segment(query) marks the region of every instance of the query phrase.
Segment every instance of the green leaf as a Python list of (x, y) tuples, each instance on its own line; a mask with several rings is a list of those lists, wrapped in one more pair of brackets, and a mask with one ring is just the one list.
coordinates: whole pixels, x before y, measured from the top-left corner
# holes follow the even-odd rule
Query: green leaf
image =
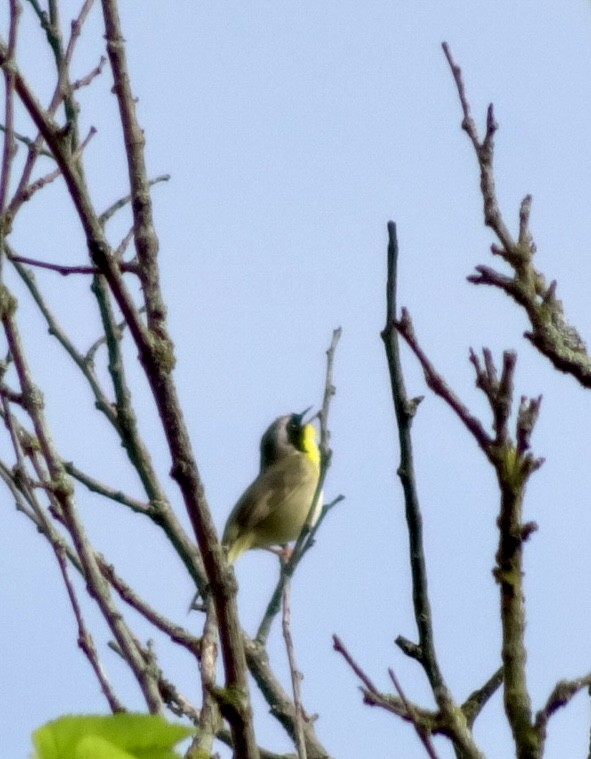
[(87, 735), (80, 740), (75, 749), (75, 759), (134, 759), (134, 755), (127, 752), (119, 748), (109, 741), (99, 736), (93, 735)]
[(194, 728), (169, 723), (159, 716), (153, 715), (123, 713), (107, 716), (89, 715), (77, 716), (69, 715), (47, 723), (34, 731), (32, 738), (36, 753), (35, 759), (178, 759), (178, 755), (172, 749), (176, 743), (195, 732)]

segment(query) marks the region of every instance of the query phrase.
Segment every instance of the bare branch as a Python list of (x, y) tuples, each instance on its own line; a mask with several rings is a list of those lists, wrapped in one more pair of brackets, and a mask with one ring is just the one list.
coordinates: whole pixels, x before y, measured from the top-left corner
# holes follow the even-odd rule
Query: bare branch
[(106, 57), (102, 56), (101, 55), (98, 65), (87, 74), (86, 76), (74, 81), (71, 85), (72, 90), (75, 91), (79, 89), (90, 85), (94, 79), (100, 75), (104, 66), (106, 63)]
[[(386, 694), (379, 691), (369, 677), (355, 660), (338, 636), (333, 635), (333, 648), (340, 653), (362, 683), (360, 689), (363, 695), (364, 703), (370, 706), (377, 706), (413, 724), (416, 731), (427, 737), (433, 734), (442, 733), (448, 734), (446, 727), (439, 713), (425, 710), (411, 703), (397, 695)], [(478, 753), (464, 755), (478, 757)]]
[(581, 677), (571, 680), (563, 680), (557, 683), (548, 698), (545, 705), (536, 715), (536, 726), (541, 736), (545, 738), (548, 721), (553, 714), (561, 708), (567, 705), (575, 695), (585, 688), (591, 687), (591, 672)]
[(438, 663), (434, 641), (432, 615), (428, 593), (427, 574), (422, 532), (422, 520), (415, 480), (412, 441), (410, 431), (413, 418), (421, 398), (409, 399), (406, 392), (399, 351), (398, 332), (404, 337), (422, 365), (427, 384), (449, 404), (483, 447), (490, 440), (479, 421), (471, 415), (430, 363), (418, 344), (407, 312), (403, 308), (401, 321), (396, 321), (398, 244), (395, 224), (389, 221), (388, 268), (386, 299), (386, 323), (381, 335), (385, 345), (398, 428), (401, 456), (398, 472), (405, 494), (405, 509), (409, 535), (409, 557), (412, 575), (412, 586), (415, 620), (419, 635), (419, 643), (415, 644), (400, 637), (395, 641), (405, 653), (420, 662), (429, 680), (440, 712), (436, 720), (429, 718), (414, 705), (410, 709), (402, 700), (368, 690), (364, 692), (366, 702), (383, 705), (387, 703), (393, 712), (411, 721), (420, 735), (427, 737), (436, 730), (442, 730), (450, 737), (459, 756), (466, 758), (481, 756), (463, 716), (453, 700)]
[(416, 732), (430, 759), (437, 759), (437, 755), (433, 747), (429, 734), (425, 731), (418, 718), (415, 714), (413, 705), (408, 701), (400, 684), (393, 670), (390, 668), (388, 672), (396, 690), (413, 723)]
[(100, 273), (97, 268), (85, 265), (79, 266), (68, 266), (56, 264), (18, 255), (9, 255), (9, 260), (19, 263), (57, 272), (63, 276), (67, 276), (73, 274), (96, 274)]
[[(61, 80), (58, 84), (69, 86), (69, 69), (73, 56), (76, 44), (80, 36), (82, 27), (94, 3), (94, 0), (84, 0), (83, 4), (79, 13), (78, 17), (71, 22), (71, 31), (65, 53), (61, 62), (60, 75)], [(98, 68), (98, 74), (106, 61), (102, 55)]]
[(120, 490), (112, 488), (78, 469), (73, 462), (63, 462), (64, 467), (68, 474), (84, 485), (90, 491), (98, 494), (108, 499), (121, 504), (129, 508), (136, 513), (149, 515), (151, 510), (149, 505), (124, 493)]
[(295, 726), (296, 746), (298, 755), (298, 759), (307, 759), (307, 755), (303, 729), (303, 724), (306, 718), (302, 703), (301, 691), (300, 684), (302, 679), (302, 675), (297, 666), (295, 655), (295, 650), (290, 627), (291, 610), (290, 605), (290, 582), (288, 579), (283, 586), (283, 600), (282, 629), (288, 658), (292, 687), (295, 712)]
[(473, 725), (476, 718), (489, 700), (503, 683), (503, 669), (501, 666), (489, 679), (482, 687), (472, 692), (468, 697), (461, 707), (464, 714), (470, 727)]
[(96, 559), (102, 573), (105, 578), (123, 600), (143, 616), (156, 628), (167, 635), (174, 642), (179, 644), (199, 659), (201, 655), (201, 640), (192, 635), (188, 631), (169, 620), (155, 610), (145, 601), (126, 583), (116, 573), (113, 566), (105, 561), (103, 557), (97, 554)]
[[(35, 140), (17, 131), (13, 131), (14, 139), (17, 141), (22, 143), (29, 148), (34, 147), (35, 143)], [(53, 154), (46, 150), (37, 149), (38, 155), (53, 159)], [(0, 124), (0, 132), (6, 134), (7, 128), (5, 124)]]
[[(103, 212), (99, 217), (99, 222), (104, 226), (116, 213), (116, 212), (130, 203), (132, 198), (131, 194), (128, 194), (116, 201)], [(166, 182), (170, 180), (170, 174), (163, 174), (149, 181), (148, 185), (153, 186), (161, 182)]]
[(2, 156), (2, 163), (0, 171), (0, 213), (2, 220), (0, 231), (0, 250), (3, 244), (5, 235), (11, 224), (11, 220), (5, 217), (5, 213), (13, 160), (17, 150), (14, 133), (14, 102), (15, 80), (15, 62), (14, 58), (16, 48), (18, 24), (22, 8), (18, 0), (10, 0), (10, 21), (7, 59), (3, 66), (3, 70), (5, 85), (5, 137)]
[[(270, 709), (271, 714), (282, 726), (295, 743), (295, 727), (296, 717), (294, 704), (277, 679), (270, 666), (268, 655), (262, 645), (255, 640), (251, 639), (243, 633), (243, 641), (249, 670)], [(312, 723), (304, 721), (302, 726), (304, 734), (307, 755), (308, 759), (329, 759), (326, 751), (315, 735)]]
[(78, 644), (88, 659), (93, 669), (112, 712), (121, 712), (125, 710), (110, 684), (101, 664), (92, 638), (85, 624), (75, 591), (69, 577), (63, 545), (58, 543), (54, 548), (61, 572), (78, 625)]
[(374, 693), (378, 693), (378, 690), (369, 677), (354, 659), (338, 635), (333, 634), (333, 646), (334, 650), (341, 654), (347, 663), (361, 681), (367, 690)]
[(524, 197), (519, 210), (519, 229), (517, 241), (510, 233), (503, 219), (496, 194), (493, 167), (494, 145), (494, 135), (497, 129), (492, 104), (488, 107), (485, 139), (481, 141), (471, 114), (460, 69), (454, 61), (447, 43), (443, 43), (443, 49), (454, 78), (463, 114), (462, 127), (469, 137), (477, 158), (480, 174), (480, 185), (483, 202), (485, 224), (489, 226), (501, 244), (492, 246), (491, 251), (505, 260), (513, 270), (513, 277), (508, 277), (484, 266), (475, 267), (477, 273), (468, 277), (470, 283), (489, 285), (502, 290), (525, 309), (531, 325), (531, 331), (525, 333), (525, 337), (561, 371), (573, 375), (583, 387), (591, 387), (591, 360), (583, 340), (576, 329), (565, 320), (562, 304), (555, 296), (556, 283), (547, 286), (543, 275), (533, 267), (533, 259), (536, 249), (529, 227), (532, 198), (529, 194)]
[(491, 438), (463, 405), (432, 366), (418, 345), (409, 319), (403, 311), (403, 316), (396, 326), (419, 359), (430, 387), (449, 405), (472, 434), (495, 469), (500, 488), (499, 545), (496, 556), (495, 577), (500, 587), (503, 635), (502, 656), (503, 662), (505, 706), (516, 744), (519, 759), (537, 756), (541, 743), (540, 734), (532, 723), (530, 697), (527, 689), (525, 666), (526, 654), (524, 638), (525, 624), (525, 607), (523, 593), (523, 544), (536, 528), (534, 523), (522, 524), (522, 507), (528, 478), (542, 463), (527, 452), (529, 441), (538, 412), (541, 399), (530, 401), (522, 399), (517, 420), (516, 444), (512, 442), (508, 433), (508, 422), (512, 403), (515, 356), (512, 352), (505, 352), (502, 376), (499, 382), (490, 351), (485, 351), (485, 370), (473, 352), (470, 356), (476, 372), (477, 385), (485, 394), (493, 412), (496, 437)]
[(418, 343), (410, 317), (407, 310), (403, 308), (401, 319), (395, 322), (395, 327), (405, 340), (418, 359), (423, 369), (425, 380), (429, 388), (449, 405), (473, 436), (482, 450), (486, 452), (492, 441), (477, 418), (472, 415), (467, 408), (449, 387), (443, 378), (435, 369)]
[(391, 389), (397, 422), (401, 457), (398, 473), (402, 484), (405, 500), (405, 511), (409, 537), (409, 554), (412, 576), (413, 599), (415, 619), (419, 635), (418, 656), (437, 697), (437, 693), (443, 694), (447, 689), (437, 660), (434, 643), (432, 615), (428, 592), (427, 573), (423, 540), (422, 516), (416, 487), (411, 432), (412, 421), (420, 400), (410, 401), (406, 392), (400, 357), (398, 339), (396, 328), (398, 241), (394, 222), (388, 222), (388, 229), (386, 316), (386, 323), (381, 335), (385, 346), (390, 377)]
[(221, 732), (225, 733), (228, 731), (221, 731), (219, 726), (221, 721), (220, 712), (214, 694), (216, 679), (216, 670), (218, 655), (218, 631), (214, 605), (212, 599), (208, 598), (206, 603), (204, 628), (200, 648), (200, 663), (202, 686), (202, 706), (198, 724), (199, 730), (187, 756), (200, 756), (199, 751), (204, 756), (212, 755), (214, 737)]

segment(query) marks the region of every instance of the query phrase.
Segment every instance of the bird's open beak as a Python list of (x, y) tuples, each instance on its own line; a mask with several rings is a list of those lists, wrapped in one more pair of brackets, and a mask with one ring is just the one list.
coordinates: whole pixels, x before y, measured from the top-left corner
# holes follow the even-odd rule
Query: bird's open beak
[(296, 417), (297, 421), (300, 426), (302, 425), (303, 419), (308, 412), (312, 409), (312, 406), (306, 408), (303, 412), (293, 415)]

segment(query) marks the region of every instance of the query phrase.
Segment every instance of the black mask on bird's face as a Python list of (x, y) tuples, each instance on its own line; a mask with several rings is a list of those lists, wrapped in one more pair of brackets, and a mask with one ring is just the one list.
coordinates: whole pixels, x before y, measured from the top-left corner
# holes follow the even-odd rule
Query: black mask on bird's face
[(289, 455), (295, 447), (299, 452), (302, 448), (303, 417), (312, 407), (308, 407), (303, 412), (279, 417), (271, 424), (262, 437), (260, 446), (261, 456), (260, 465), (261, 471), (272, 464), (284, 455)]

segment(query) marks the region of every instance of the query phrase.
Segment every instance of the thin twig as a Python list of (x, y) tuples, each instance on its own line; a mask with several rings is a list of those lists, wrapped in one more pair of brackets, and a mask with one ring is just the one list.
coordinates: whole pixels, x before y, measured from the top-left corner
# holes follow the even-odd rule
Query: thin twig
[(143, 616), (156, 628), (165, 634), (174, 642), (178, 644), (190, 652), (198, 659), (201, 654), (201, 640), (192, 635), (188, 631), (169, 620), (150, 606), (144, 599), (116, 573), (114, 567), (106, 561), (101, 555), (97, 554), (96, 559), (102, 574), (123, 600)]
[(536, 725), (541, 734), (545, 736), (549, 718), (561, 708), (567, 705), (572, 699), (576, 695), (585, 688), (591, 688), (591, 672), (581, 677), (571, 680), (562, 680), (557, 683), (550, 694), (543, 708), (536, 713)]
[(74, 266), (69, 266), (52, 263), (18, 255), (10, 255), (9, 259), (14, 262), (49, 270), (54, 271), (64, 276), (75, 274), (95, 275), (100, 273), (96, 267), (86, 265)]
[(29, 184), (22, 187), (15, 193), (12, 203), (13, 203), (12, 207), (14, 210), (22, 204), (29, 201), (33, 196), (36, 193), (59, 178), (62, 175), (60, 169), (54, 169)]
[[(69, 83), (69, 69), (73, 56), (76, 44), (81, 34), (82, 27), (91, 10), (94, 0), (84, 0), (84, 1), (77, 18), (71, 22), (71, 32), (61, 64), (61, 70), (63, 78), (61, 84), (65, 80)], [(102, 55), (101, 60), (100, 69), (106, 61)]]
[[(74, 43), (79, 37), (82, 24), (89, 12), (93, 0), (85, 0), (78, 17), (72, 24), (72, 33), (66, 54), (63, 53), (56, 6), (52, 3), (50, 7), (54, 9), (48, 15), (37, 3), (29, 0), (39, 18), (42, 27), (45, 31), (50, 46), (53, 52), (58, 73), (57, 83), (46, 111), (47, 118), (52, 119), (61, 103), (65, 101), (69, 132), (73, 135), (72, 146), (76, 148), (76, 130), (75, 126), (76, 110), (72, 98), (72, 93), (76, 86), (70, 86), (67, 78), (69, 63), (74, 51)], [(10, 213), (14, 215), (20, 206), (31, 198), (34, 193), (61, 175), (61, 169), (57, 169), (30, 184), (30, 180), (38, 155), (54, 158), (54, 154), (49, 150), (42, 149), (44, 139), (41, 133), (33, 140), (19, 134), (17, 138), (29, 147), (27, 158), (19, 182), (9, 206)], [(100, 62), (99, 66), (80, 82), (80, 86), (90, 82), (102, 65)]]
[(75, 91), (83, 87), (89, 86), (95, 78), (99, 76), (102, 72), (102, 70), (106, 62), (106, 57), (101, 55), (98, 65), (93, 69), (85, 76), (72, 82), (71, 85), (72, 90)]
[[(295, 732), (296, 715), (293, 701), (285, 691), (271, 668), (268, 655), (263, 646), (243, 633), (242, 638), (250, 673), (257, 684), (261, 693), (265, 699), (272, 715), (283, 727), (294, 743), (296, 739)], [(314, 732), (312, 719), (302, 723), (308, 758), (326, 759), (328, 755), (326, 750), (319, 741)]]
[[(22, 143), (29, 148), (33, 147), (35, 144), (35, 140), (23, 134), (13, 130), (14, 139), (17, 141)], [(39, 149), (37, 150), (38, 154), (48, 158), (53, 158), (52, 153), (46, 150)], [(5, 124), (0, 124), (0, 132), (5, 133), (7, 132), (7, 128)]]
[(449, 405), (473, 436), (481, 449), (485, 452), (490, 448), (491, 439), (478, 419), (471, 414), (469, 410), (447, 384), (443, 378), (436, 370), (418, 343), (410, 317), (407, 310), (403, 308), (401, 317), (395, 324), (397, 331), (405, 340), (418, 359), (423, 369), (425, 380), (429, 388)]
[(54, 548), (62, 576), (78, 626), (78, 645), (84, 653), (89, 661), (105, 696), (113, 713), (126, 711), (124, 707), (116, 695), (100, 662), (93, 639), (86, 626), (74, 588), (69, 576), (63, 545), (57, 544)]
[[(137, 473), (150, 503), (149, 516), (163, 528), (184, 564), (202, 596), (206, 596), (208, 582), (199, 550), (184, 529), (170, 505), (169, 500), (155, 470), (150, 453), (139, 431), (137, 419), (132, 400), (132, 393), (127, 380), (127, 371), (121, 346), (122, 328), (115, 318), (114, 307), (109, 289), (104, 276), (98, 276), (93, 279), (92, 291), (96, 299), (101, 317), (108, 356), (108, 368), (116, 403), (110, 405), (115, 414), (114, 426), (129, 458)], [(143, 311), (141, 307), (136, 312), (138, 319)], [(124, 318), (123, 322), (128, 329), (130, 323)]]
[(133, 498), (122, 491), (112, 488), (77, 468), (73, 462), (63, 462), (64, 467), (68, 474), (84, 485), (90, 491), (98, 494), (108, 499), (121, 504), (129, 508), (136, 513), (150, 515), (151, 507), (147, 504), (137, 499)]
[[(127, 205), (131, 202), (131, 194), (127, 194), (116, 201), (103, 212), (99, 216), (99, 223), (104, 226), (116, 213), (119, 210)], [(170, 174), (162, 174), (153, 179), (148, 181), (150, 187), (162, 182), (170, 181)]]
[(347, 663), (363, 684), (367, 690), (376, 693), (380, 692), (378, 690), (369, 677), (354, 659), (338, 635), (333, 634), (333, 646), (334, 650), (341, 654)]
[[(97, 352), (100, 347), (107, 344), (107, 335), (103, 334), (93, 342), (87, 351), (84, 357), (85, 361), (91, 365), (93, 365), (95, 361), (95, 357)], [(112, 334), (122, 335), (127, 325), (125, 321), (123, 320), (115, 324)], [(143, 308), (140, 308), (140, 313), (143, 312)]]
[(36, 282), (35, 278), (32, 272), (24, 267), (17, 259), (19, 258), (11, 247), (7, 245), (5, 246), (9, 259), (14, 265), (17, 272), (30, 292), (46, 323), (50, 334), (54, 336), (79, 369), (90, 386), (96, 402), (97, 408), (106, 416), (110, 423), (116, 427), (117, 419), (112, 406), (111, 400), (107, 396), (100, 384), (92, 366), (76, 348), (50, 309)]
[(430, 759), (438, 759), (437, 755), (434, 749), (429, 735), (421, 724), (414, 711), (414, 706), (408, 701), (404, 692), (393, 670), (389, 668), (388, 672), (396, 690), (411, 719), (416, 732)]
[[(539, 410), (541, 398), (532, 400), (522, 399), (517, 417), (516, 444), (512, 441), (508, 430), (513, 394), (513, 378), (516, 356), (508, 350), (503, 357), (503, 370), (499, 380), (490, 351), (484, 350), (484, 369), (473, 350), (470, 357), (476, 371), (476, 384), (485, 393), (493, 414), (494, 437), (486, 433), (480, 422), (473, 417), (433, 367), (418, 344), (408, 316), (405, 312), (396, 326), (405, 338), (422, 365), (428, 385), (450, 406), (474, 437), (495, 470), (500, 488), (499, 539), (494, 575), (500, 587), (502, 629), (503, 633), (502, 651), (505, 707), (520, 759), (536, 756), (541, 749), (543, 739), (538, 729), (532, 724), (530, 695), (527, 688), (525, 667), (526, 653), (524, 638), (525, 624), (525, 605), (523, 591), (523, 544), (536, 528), (534, 523), (522, 524), (522, 510), (526, 484), (529, 476), (543, 463), (529, 452), (530, 438)], [(453, 709), (447, 713), (453, 719)], [(462, 736), (462, 730), (454, 734)]]
[(496, 671), (482, 687), (472, 692), (464, 702), (461, 707), (470, 728), (482, 709), (502, 684), (503, 680), (503, 667), (499, 667)]
[(303, 731), (304, 711), (302, 703), (301, 690), (300, 686), (302, 678), (302, 674), (298, 669), (295, 656), (295, 650), (290, 625), (291, 612), (290, 603), (290, 582), (288, 579), (284, 584), (282, 597), (283, 599), (282, 628), (288, 659), (292, 686), (293, 698), (295, 710), (295, 725), (296, 747), (298, 754), (298, 759), (307, 759), (307, 755)]

